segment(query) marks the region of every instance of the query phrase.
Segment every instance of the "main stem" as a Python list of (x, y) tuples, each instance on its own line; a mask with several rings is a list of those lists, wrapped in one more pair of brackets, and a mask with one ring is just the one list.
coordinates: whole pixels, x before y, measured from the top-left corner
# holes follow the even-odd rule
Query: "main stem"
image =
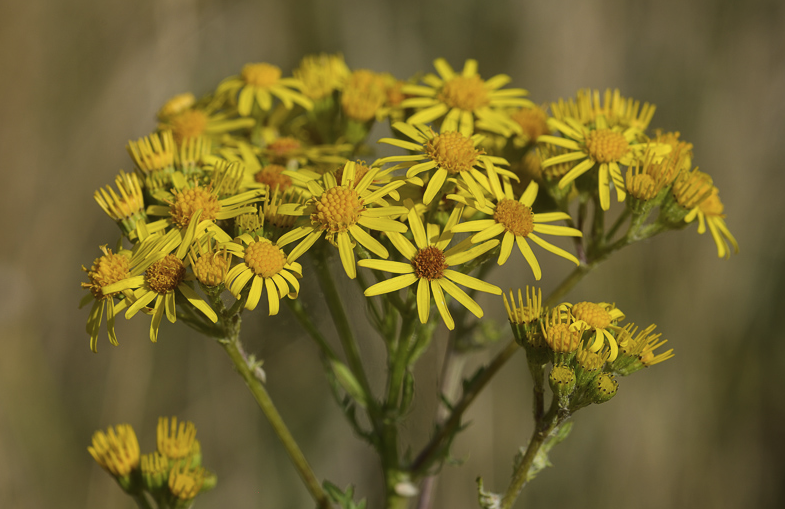
[(227, 353), (268, 420), (287, 452), (290, 458), (312, 497), (317, 503), (319, 508), (326, 509), (331, 508), (329, 500), (307, 461), (304, 455), (279, 414), (263, 384), (255, 374), (245, 355), (238, 336), (219, 342)]

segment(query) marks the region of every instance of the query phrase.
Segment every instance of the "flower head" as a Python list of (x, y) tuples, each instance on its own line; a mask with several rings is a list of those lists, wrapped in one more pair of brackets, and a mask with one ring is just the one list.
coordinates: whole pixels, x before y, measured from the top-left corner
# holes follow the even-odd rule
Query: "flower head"
[(474, 133), (475, 127), (506, 136), (514, 132), (520, 132), (520, 127), (501, 109), (511, 107), (533, 106), (530, 100), (523, 98), (529, 93), (525, 90), (517, 88), (500, 90), (511, 80), (507, 75), (497, 75), (485, 81), (477, 73), (477, 61), (471, 59), (466, 61), (462, 72), (458, 75), (445, 60), (441, 58), (434, 61), (434, 65), (439, 75), (428, 74), (423, 80), (426, 85), (415, 85), (407, 84), (402, 87), (402, 92), (414, 97), (402, 100), (401, 108), (415, 108), (419, 110), (406, 121), (411, 124), (422, 124), (434, 121), (443, 117), (441, 131), (459, 131), (465, 136), (469, 137)]
[(310, 55), (303, 57), (298, 68), (294, 70), (293, 76), (302, 83), (302, 90), (304, 94), (314, 101), (328, 97), (336, 90), (341, 90), (350, 75), (350, 71), (341, 54), (331, 55), (322, 53), (318, 55)]
[(374, 118), (378, 111), (387, 100), (386, 86), (383, 76), (368, 70), (357, 70), (352, 73), (342, 91), (341, 98), (341, 103), (343, 111), (348, 118), (360, 122), (366, 122)]
[(716, 187), (712, 186), (710, 194), (689, 212), (685, 218), (686, 223), (692, 222), (697, 217), (699, 221), (698, 233), (701, 234), (705, 233), (707, 224), (717, 247), (719, 258), (729, 258), (731, 253), (731, 246), (736, 254), (739, 250), (738, 243), (730, 232), (725, 223), (724, 206), (718, 197), (719, 191)]
[(570, 219), (569, 215), (562, 212), (540, 213), (535, 214), (531, 207), (536, 198), (539, 187), (537, 183), (532, 181), (521, 196), (515, 200), (510, 182), (505, 180), (503, 193), (495, 192), (495, 201), (489, 201), (482, 205), (457, 195), (448, 195), (448, 198), (460, 201), (492, 217), (491, 218), (464, 222), (456, 226), (452, 231), (459, 232), (477, 232), (472, 238), (472, 242), (479, 243), (503, 234), (498, 262), (499, 266), (504, 264), (512, 253), (513, 245), (517, 244), (519, 249), (530, 266), (536, 279), (540, 279), (542, 275), (539, 264), (527, 241), (530, 240), (551, 252), (572, 261), (577, 265), (581, 262), (573, 255), (543, 239), (536, 234), (581, 237), (582, 233), (575, 228), (544, 224), (553, 221)]
[(114, 476), (119, 478), (129, 476), (131, 472), (139, 466), (140, 456), (140, 451), (136, 435), (132, 427), (127, 424), (120, 424), (113, 428), (109, 427), (106, 433), (99, 430), (94, 433), (92, 439), (92, 445), (88, 447), (88, 451), (98, 464)]
[(312, 109), (314, 103), (300, 92), (304, 85), (297, 78), (281, 78), (281, 70), (276, 66), (265, 63), (249, 63), (244, 66), (239, 76), (233, 76), (224, 80), (218, 87), (216, 91), (216, 95), (223, 95), (237, 101), (237, 111), (244, 117), (250, 116), (255, 103), (264, 113), (272, 110), (272, 98), (277, 97), (287, 109), (292, 109), (295, 103), (308, 110)]
[(468, 243), (461, 243), (445, 251), (453, 236), (452, 228), (457, 222), (461, 213), (461, 208), (454, 209), (443, 231), (439, 232), (438, 225), (428, 225), (427, 233), (416, 211), (412, 208), (407, 215), (416, 246), (398, 232), (391, 232), (387, 234), (393, 244), (407, 262), (370, 259), (360, 260), (357, 265), (400, 275), (373, 285), (365, 290), (364, 294), (369, 297), (399, 290), (417, 283), (416, 298), (418, 312), (421, 323), (426, 323), (429, 317), (432, 295), (442, 319), (450, 330), (454, 329), (454, 322), (447, 308), (445, 292), (478, 317), (483, 317), (483, 312), (479, 305), (455, 283), (480, 291), (501, 295), (501, 290), (495, 286), (452, 269), (453, 266), (462, 264), (477, 257), (498, 245), (498, 241), (493, 240), (469, 248)]
[(590, 331), (595, 331), (595, 335), (588, 348), (588, 352), (599, 352), (606, 340), (610, 348), (609, 360), (613, 361), (618, 356), (618, 346), (615, 336), (609, 331), (617, 331), (621, 329), (614, 323), (624, 318), (624, 314), (612, 304), (604, 303), (580, 302), (573, 305), (567, 304), (574, 319), (573, 323), (570, 327), (574, 330), (584, 329)]

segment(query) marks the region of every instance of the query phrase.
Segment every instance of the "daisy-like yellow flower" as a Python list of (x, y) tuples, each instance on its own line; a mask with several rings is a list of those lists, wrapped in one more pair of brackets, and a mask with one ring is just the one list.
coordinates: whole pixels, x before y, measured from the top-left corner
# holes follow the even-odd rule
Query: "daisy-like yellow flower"
[(281, 70), (276, 66), (265, 63), (249, 63), (244, 66), (240, 75), (227, 78), (217, 87), (216, 95), (225, 95), (234, 101), (236, 97), (238, 113), (245, 117), (250, 116), (254, 103), (265, 113), (271, 110), (273, 97), (278, 98), (287, 109), (291, 109), (295, 103), (308, 110), (312, 109), (313, 105), (312, 101), (302, 94), (303, 85), (301, 81), (295, 78), (281, 78)]
[(343, 267), (350, 278), (356, 278), (354, 248), (356, 242), (378, 256), (385, 258), (389, 256), (387, 249), (367, 232), (362, 227), (385, 232), (406, 232), (406, 225), (388, 218), (399, 213), (405, 208), (394, 206), (382, 206), (372, 207), (392, 191), (403, 185), (404, 181), (396, 180), (374, 191), (368, 189), (381, 169), (372, 167), (361, 179), (357, 180), (356, 163), (351, 160), (344, 165), (340, 183), (332, 173), (325, 174), (322, 179), (324, 187), (316, 181), (309, 181), (308, 185), (313, 197), (303, 205), (285, 204), (279, 207), (279, 214), (309, 216), (309, 224), (296, 228), (285, 234), (277, 241), (280, 247), (300, 239), (304, 239), (289, 254), (289, 261), (295, 260), (303, 254), (324, 234), (329, 242), (338, 248)]
[(158, 452), (170, 459), (178, 460), (189, 456), (196, 445), (196, 427), (191, 421), (180, 421), (178, 426), (177, 417), (172, 417), (170, 427), (170, 422), (168, 417), (159, 417), (158, 424), (156, 430), (156, 439)]
[(439, 226), (429, 224), (427, 231), (413, 207), (408, 214), (409, 225), (413, 235), (416, 247), (400, 233), (392, 232), (387, 234), (394, 246), (408, 262), (369, 259), (359, 260), (358, 265), (376, 270), (389, 272), (400, 275), (373, 285), (366, 289), (364, 294), (369, 297), (396, 291), (417, 283), (416, 293), (418, 313), (421, 323), (427, 323), (431, 306), (431, 295), (442, 318), (449, 330), (454, 329), (454, 321), (447, 307), (445, 292), (478, 317), (483, 317), (483, 310), (472, 298), (456, 285), (456, 283), (472, 289), (498, 295), (502, 294), (501, 289), (496, 286), (449, 268), (462, 264), (479, 256), (498, 245), (499, 241), (493, 240), (468, 248), (468, 243), (463, 242), (446, 251), (444, 250), (453, 238), (453, 228), (458, 221), (462, 212), (461, 207), (456, 207), (451, 214), (443, 231), (439, 232)]
[(573, 118), (584, 124), (595, 123), (598, 117), (603, 117), (610, 126), (619, 126), (625, 129), (631, 127), (637, 129), (641, 132), (645, 131), (651, 121), (656, 110), (656, 106), (647, 102), (641, 106), (640, 101), (623, 97), (618, 89), (606, 89), (602, 102), (599, 90), (583, 89), (578, 91), (576, 100), (570, 99), (566, 102), (562, 99), (550, 105), (554, 117), (563, 121), (567, 118)]
[(110, 218), (117, 222), (124, 234), (128, 234), (134, 230), (137, 221), (143, 221), (147, 219), (140, 181), (136, 174), (126, 174), (121, 170), (115, 180), (120, 196), (110, 186), (106, 186), (106, 190), (100, 189), (94, 193), (94, 198), (99, 205)]
[(82, 288), (89, 289), (91, 294), (85, 296), (80, 304), (80, 308), (94, 298), (87, 323), (87, 333), (91, 336), (90, 347), (93, 352), (97, 352), (97, 338), (104, 311), (107, 311), (107, 331), (111, 343), (117, 347), (118, 343), (114, 327), (116, 314), (127, 306), (128, 296), (117, 304), (113, 301), (119, 292), (109, 293), (103, 293), (102, 287), (118, 282), (130, 276), (131, 266), (131, 257), (129, 252), (114, 253), (104, 245), (100, 247), (104, 254), (95, 260), (90, 270), (82, 266), (82, 270), (88, 273), (89, 283), (81, 283)]
[[(175, 229), (170, 231), (165, 235), (147, 237), (153, 242), (145, 258), (148, 264), (142, 264), (131, 272), (129, 277), (101, 288), (104, 294), (125, 291), (133, 289), (133, 302), (127, 309), (125, 316), (128, 320), (155, 300), (152, 312), (150, 335), (151, 341), (156, 342), (160, 323), (164, 315), (173, 324), (176, 320), (175, 289), (191, 304), (215, 324), (218, 316), (207, 303), (186, 283), (195, 277), (187, 272), (185, 258), (197, 232), (202, 232), (212, 221), (200, 221), (201, 209), (194, 214), (193, 219), (183, 235)], [(177, 247), (176, 253), (170, 253)]]
[[(500, 193), (499, 174), (517, 180), (514, 173), (496, 166), (509, 164), (504, 158), (485, 155), (484, 151), (477, 149), (477, 144), (483, 139), (481, 135), (466, 136), (460, 132), (450, 131), (437, 135), (429, 128), (423, 125), (414, 126), (399, 121), (392, 126), (415, 142), (388, 138), (383, 138), (378, 141), (416, 152), (414, 155), (391, 156), (379, 159), (373, 164), (378, 166), (391, 162), (398, 162), (395, 168), (407, 168), (406, 177), (412, 178), (426, 171), (435, 170), (429, 181), (422, 199), (423, 204), (427, 205), (437, 196), (448, 176), (464, 183), (478, 203), (485, 204), (485, 193), (480, 182), (491, 181)], [(479, 169), (485, 170), (486, 176)]]
[(604, 211), (610, 208), (610, 181), (613, 181), (618, 201), (623, 201), (626, 196), (624, 180), (619, 165), (629, 166), (636, 158), (640, 158), (644, 152), (648, 150), (659, 158), (670, 152), (670, 146), (663, 144), (634, 143), (640, 132), (638, 128), (630, 127), (623, 131), (610, 127), (604, 117), (598, 116), (593, 128), (589, 129), (575, 119), (567, 118), (563, 121), (553, 118), (547, 120), (550, 127), (561, 132), (565, 137), (558, 137), (547, 135), (540, 136), (537, 141), (565, 148), (571, 151), (545, 160), (541, 164), (543, 169), (556, 164), (579, 161), (559, 182), (559, 188), (564, 188), (596, 165), (599, 165), (598, 180), (601, 206)]
[(613, 334), (608, 331), (612, 330), (618, 332), (622, 328), (613, 324), (624, 318), (624, 314), (612, 304), (606, 303), (579, 302), (573, 305), (565, 304), (569, 308), (574, 321), (570, 328), (572, 330), (595, 330), (595, 335), (588, 348), (589, 352), (599, 352), (606, 340), (610, 348), (609, 362), (615, 360), (619, 350), (617, 342)]
[(731, 253), (731, 245), (735, 253), (738, 253), (739, 249), (738, 243), (730, 232), (725, 223), (724, 206), (718, 197), (719, 191), (716, 187), (712, 186), (711, 194), (690, 211), (685, 218), (685, 222), (689, 223), (693, 221), (697, 218), (699, 222), (698, 233), (701, 234), (705, 233), (707, 224), (718, 250), (718, 257), (723, 258), (729, 258)]
[(343, 112), (349, 119), (359, 122), (367, 122), (375, 118), (378, 111), (387, 100), (387, 87), (383, 76), (368, 70), (361, 69), (353, 72), (347, 81), (342, 91), (341, 98), (341, 104)]
[(310, 55), (303, 57), (298, 68), (293, 71), (293, 77), (301, 81), (303, 93), (311, 99), (315, 101), (328, 97), (336, 90), (341, 90), (351, 73), (341, 54), (331, 55), (322, 53), (318, 55)]
[(267, 292), (269, 315), (276, 315), (279, 310), (279, 301), (285, 296), (293, 300), (298, 296), (300, 285), (298, 279), (302, 277), (302, 268), (300, 264), (294, 261), (283, 252), (280, 246), (264, 238), (254, 237), (248, 234), (243, 234), (238, 237), (239, 242), (244, 243), (245, 247), (237, 241), (220, 245), (237, 257), (242, 258), (243, 262), (230, 269), (226, 276), (226, 284), (233, 295), (238, 299), (246, 285), (251, 281), (251, 288), (245, 305), (245, 309), (254, 310), (260, 300), (263, 292)]
[(570, 219), (569, 215), (563, 212), (533, 213), (531, 206), (536, 199), (539, 187), (535, 181), (530, 182), (523, 194), (516, 201), (509, 181), (505, 180), (503, 193), (494, 192), (496, 203), (489, 201), (482, 205), (459, 195), (448, 195), (449, 199), (455, 200), (470, 206), (492, 217), (491, 218), (464, 222), (454, 227), (453, 232), (478, 232), (472, 238), (473, 243), (483, 242), (503, 234), (498, 264), (503, 265), (510, 256), (514, 244), (516, 244), (531, 268), (536, 279), (541, 279), (541, 268), (527, 240), (531, 240), (548, 251), (563, 257), (579, 265), (579, 260), (568, 252), (540, 238), (537, 233), (550, 235), (582, 237), (582, 233), (577, 229), (564, 226), (549, 225), (542, 223)]
[(117, 478), (127, 477), (134, 469), (138, 468), (140, 460), (140, 450), (137, 438), (132, 427), (127, 424), (118, 424), (114, 428), (109, 427), (106, 433), (99, 430), (94, 433), (92, 439), (92, 445), (88, 447), (88, 451), (98, 464)]
[(440, 131), (459, 131), (467, 137), (472, 135), (476, 128), (508, 136), (513, 133), (520, 133), (520, 128), (502, 109), (513, 107), (533, 106), (533, 102), (523, 97), (529, 94), (526, 90), (518, 88), (499, 90), (512, 80), (509, 76), (500, 74), (485, 81), (477, 73), (477, 61), (472, 59), (466, 60), (462, 72), (457, 75), (445, 59), (439, 58), (433, 62), (439, 76), (430, 73), (423, 78), (424, 85), (405, 84), (401, 90), (403, 94), (415, 96), (402, 101), (401, 108), (414, 108), (419, 110), (406, 121), (411, 124), (429, 123), (444, 117)]
[(547, 114), (544, 108), (535, 106), (521, 108), (510, 114), (511, 119), (520, 126), (520, 134), (515, 138), (516, 145), (523, 146), (531, 142), (536, 142), (540, 135), (550, 134), (550, 129), (547, 124)]
[(654, 333), (657, 326), (653, 324), (638, 332), (638, 327), (633, 324), (626, 324), (617, 336), (620, 355), (612, 367), (616, 371), (623, 375), (628, 375), (637, 370), (657, 364), (674, 357), (673, 348), (655, 355), (654, 351), (665, 344), (668, 340), (661, 340), (662, 333)]
[(171, 131), (175, 142), (180, 146), (190, 139), (201, 137), (217, 139), (221, 135), (232, 132), (253, 127), (255, 123), (254, 119), (244, 118), (238, 118), (234, 112), (215, 112), (214, 107), (218, 104), (208, 105), (203, 107), (192, 105), (184, 107), (187, 103), (187, 94), (185, 97), (177, 96), (166, 103), (159, 113), (159, 122), (158, 127), (159, 131)]

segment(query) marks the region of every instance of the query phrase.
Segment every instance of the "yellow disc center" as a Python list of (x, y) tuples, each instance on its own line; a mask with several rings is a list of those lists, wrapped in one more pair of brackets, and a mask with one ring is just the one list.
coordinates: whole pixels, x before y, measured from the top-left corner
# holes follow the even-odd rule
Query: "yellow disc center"
[(113, 297), (117, 292), (105, 295), (101, 290), (102, 287), (115, 283), (130, 277), (130, 263), (128, 257), (121, 255), (109, 252), (105, 255), (100, 257), (95, 260), (91, 269), (88, 273), (90, 284), (83, 284), (83, 287), (89, 288), (94, 297), (98, 299), (103, 298)]
[(188, 138), (194, 138), (200, 136), (205, 133), (208, 121), (208, 117), (206, 113), (200, 110), (193, 109), (184, 111), (172, 118), (170, 122), (173, 134), (173, 136), (178, 142)]
[(581, 334), (577, 331), (570, 331), (568, 323), (557, 323), (547, 328), (546, 341), (553, 351), (565, 353), (573, 352), (577, 349)]
[(255, 181), (269, 186), (271, 190), (275, 190), (277, 188), (282, 191), (286, 190), (292, 186), (292, 179), (289, 177), (281, 173), (287, 169), (283, 166), (275, 164), (271, 164), (266, 166), (254, 175)]
[(145, 274), (145, 280), (150, 289), (161, 295), (173, 290), (182, 282), (186, 275), (186, 270), (182, 261), (176, 255), (170, 254), (164, 258), (152, 264), (147, 270)]
[(546, 121), (546, 114), (544, 110), (540, 108), (523, 108), (511, 115), (512, 120), (521, 126), (523, 134), (530, 140), (535, 140), (540, 136), (549, 132)]
[(445, 269), (449, 267), (446, 262), (446, 258), (442, 250), (434, 246), (430, 246), (424, 249), (420, 249), (412, 260), (411, 263), (414, 269), (414, 274), (419, 278), (424, 278), (430, 281), (442, 278)]
[(618, 162), (627, 152), (629, 145), (624, 136), (620, 133), (607, 129), (599, 129), (590, 132), (586, 138), (586, 150), (593, 160), (600, 163)]
[(648, 174), (642, 173), (633, 176), (630, 185), (630, 192), (636, 199), (647, 201), (653, 199), (656, 195), (655, 180)]
[(356, 223), (363, 208), (363, 201), (355, 190), (347, 186), (338, 186), (325, 191), (315, 202), (316, 211), (311, 216), (312, 223), (321, 225), (321, 229), (325, 229), (332, 233), (344, 232)]
[(228, 269), (229, 264), (226, 257), (214, 252), (210, 252), (199, 257), (193, 267), (194, 272), (198, 280), (203, 284), (207, 286), (216, 286), (223, 282), (224, 277)]
[(255, 274), (264, 278), (268, 278), (280, 272), (284, 267), (286, 263), (286, 257), (280, 248), (269, 242), (258, 241), (251, 244), (245, 249), (244, 261)]
[(531, 208), (515, 200), (505, 198), (498, 202), (494, 215), (494, 219), (505, 227), (506, 230), (517, 236), (527, 237), (534, 229), (533, 216)]
[(587, 323), (591, 328), (598, 329), (605, 329), (611, 324), (611, 316), (609, 312), (602, 307), (595, 303), (589, 302), (579, 302), (573, 306), (571, 311), (576, 320), (581, 320)]
[(284, 159), (292, 156), (292, 153), (300, 149), (301, 143), (296, 139), (289, 137), (281, 137), (269, 143), (266, 147), (267, 150), (271, 152), (274, 157)]
[(278, 82), (281, 76), (281, 70), (276, 66), (265, 63), (254, 63), (252, 64), (246, 64), (243, 68), (241, 72), (242, 77), (247, 84), (259, 87), (268, 87)]
[(197, 187), (192, 189), (186, 189), (176, 193), (174, 202), (170, 207), (170, 214), (174, 223), (177, 227), (182, 229), (187, 227), (193, 215), (197, 210), (202, 209), (201, 220), (215, 220), (217, 214), (220, 210), (221, 206), (216, 195), (209, 190)]
[(479, 108), (489, 104), (488, 92), (482, 79), (477, 75), (466, 77), (458, 75), (446, 82), (439, 93), (438, 99), (452, 108), (458, 108), (467, 111), (474, 111)]
[(465, 136), (462, 133), (450, 131), (436, 136), (424, 145), (425, 153), (442, 168), (453, 174), (469, 170), (477, 163), (477, 157), (482, 153), (475, 148), (473, 140)]

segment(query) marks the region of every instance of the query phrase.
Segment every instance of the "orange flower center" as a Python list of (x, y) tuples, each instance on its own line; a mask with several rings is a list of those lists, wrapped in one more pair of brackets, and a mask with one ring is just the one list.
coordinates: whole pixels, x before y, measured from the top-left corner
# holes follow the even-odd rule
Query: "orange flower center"
[(605, 329), (611, 324), (611, 316), (609, 312), (602, 307), (595, 303), (589, 302), (580, 302), (572, 306), (572, 314), (577, 320), (581, 320), (587, 323), (591, 328), (598, 329)]
[(438, 99), (452, 108), (458, 108), (463, 110), (472, 112), (479, 108), (489, 104), (488, 92), (482, 79), (477, 75), (466, 77), (458, 75), (446, 82), (442, 88), (438, 95)]
[(300, 149), (301, 143), (296, 139), (289, 137), (281, 137), (269, 143), (266, 147), (267, 150), (271, 152), (274, 157), (284, 159), (291, 157), (292, 153)]
[(175, 225), (179, 228), (187, 228), (193, 215), (197, 210), (202, 209), (201, 220), (214, 220), (221, 207), (217, 197), (210, 188), (203, 189), (198, 187), (187, 189), (175, 193), (175, 201), (170, 206), (170, 214)]
[(577, 350), (581, 335), (580, 331), (570, 331), (568, 323), (557, 323), (547, 328), (545, 336), (546, 341), (553, 351), (563, 353), (568, 353)]
[(281, 76), (281, 70), (276, 66), (265, 63), (252, 63), (244, 66), (241, 72), (243, 80), (250, 85), (263, 88), (268, 87), (277, 83)]
[(653, 199), (657, 195), (657, 190), (654, 179), (648, 174), (644, 173), (640, 173), (631, 177), (627, 187), (631, 195), (640, 200), (645, 201)]
[(386, 99), (386, 91), (384, 82), (381, 76), (366, 70), (357, 70), (351, 76), (342, 93), (341, 103), (343, 110), (349, 118), (362, 122), (368, 121), (375, 116), (376, 112), (384, 103)]
[(680, 172), (672, 188), (673, 194), (678, 204), (687, 209), (691, 209), (697, 206), (711, 195), (714, 188), (712, 180), (709, 175), (698, 170), (690, 172)]
[(346, 186), (337, 186), (326, 191), (315, 201), (316, 211), (311, 216), (312, 223), (321, 225), (321, 229), (325, 229), (332, 233), (344, 232), (356, 223), (363, 208), (363, 201), (355, 190)]
[(194, 138), (200, 136), (205, 133), (208, 121), (208, 117), (206, 113), (200, 110), (193, 109), (184, 111), (171, 119), (170, 123), (174, 139), (179, 143), (188, 138)]
[(449, 267), (446, 262), (446, 258), (442, 250), (434, 246), (430, 246), (424, 249), (420, 249), (412, 260), (411, 263), (414, 269), (414, 274), (419, 278), (424, 278), (430, 281), (442, 278), (445, 269)]
[(162, 294), (172, 291), (182, 282), (186, 275), (186, 270), (182, 261), (176, 255), (170, 254), (164, 258), (152, 264), (147, 270), (145, 274), (145, 280), (150, 289), (157, 293)]
[(506, 230), (517, 236), (527, 237), (534, 229), (533, 216), (531, 208), (515, 200), (504, 198), (498, 202), (494, 215), (494, 219), (505, 227)]
[(286, 256), (280, 248), (270, 242), (258, 241), (249, 245), (245, 250), (244, 261), (255, 274), (264, 278), (269, 278), (280, 272), (286, 264)]
[(287, 169), (283, 166), (275, 164), (270, 165), (266, 166), (254, 175), (255, 181), (259, 183), (266, 184), (272, 190), (277, 188), (282, 191), (292, 187), (292, 179), (289, 177), (281, 173)]
[(104, 295), (100, 288), (130, 277), (130, 263), (128, 257), (118, 254), (111, 253), (111, 250), (107, 250), (105, 255), (96, 259), (87, 275), (91, 283), (82, 283), (82, 288), (88, 288), (96, 299), (107, 298), (114, 296), (119, 292), (116, 292)]
[(424, 145), (425, 153), (442, 168), (453, 174), (469, 170), (476, 164), (478, 156), (482, 153), (475, 148), (473, 140), (465, 136), (462, 133), (450, 131), (436, 136)]
[(629, 145), (624, 136), (620, 133), (607, 129), (599, 129), (590, 132), (586, 138), (586, 150), (591, 158), (595, 161), (601, 163), (618, 162), (627, 153)]

